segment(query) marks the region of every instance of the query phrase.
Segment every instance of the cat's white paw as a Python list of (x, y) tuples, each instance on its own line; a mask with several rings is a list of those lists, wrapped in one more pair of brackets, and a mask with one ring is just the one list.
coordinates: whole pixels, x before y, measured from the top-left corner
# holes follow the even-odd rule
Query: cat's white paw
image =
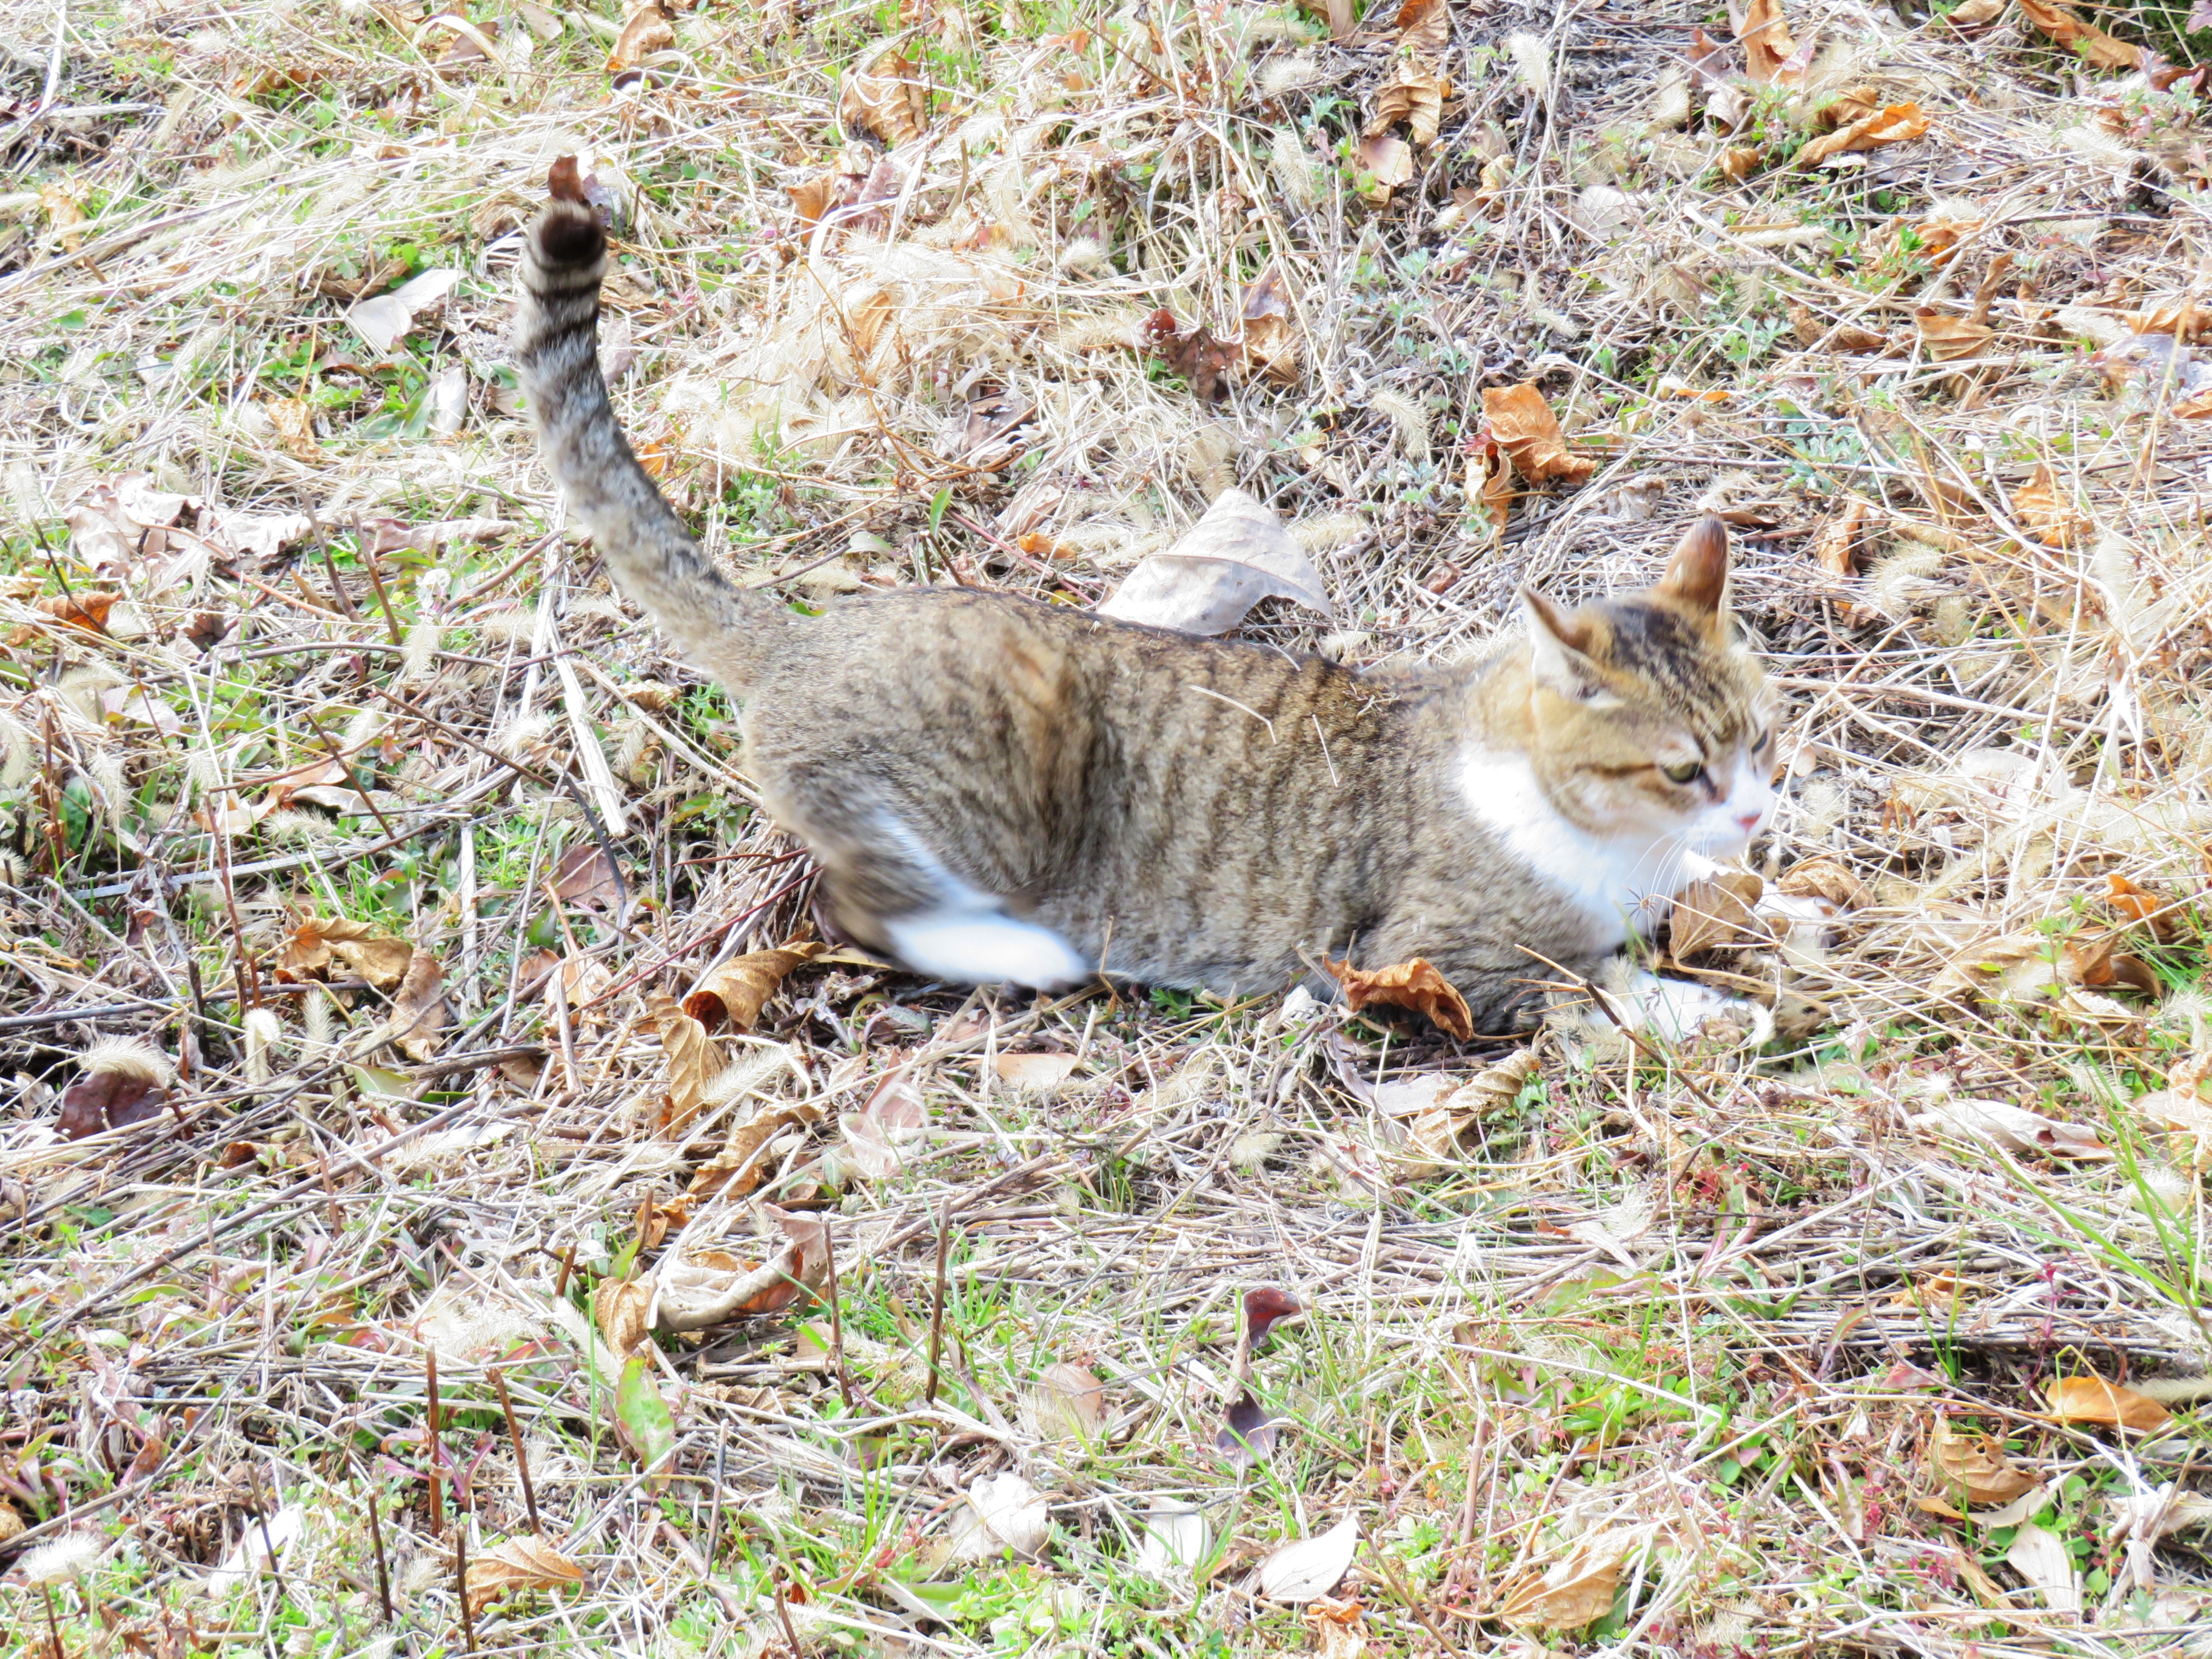
[(894, 951), (910, 969), (926, 975), (977, 984), (1010, 982), (1041, 989), (1060, 988), (1090, 979), (1094, 969), (1062, 939), (1051, 930), (994, 912), (950, 908), (927, 912), (887, 924)]
[(1771, 1030), (1771, 1016), (1755, 1002), (1698, 982), (1662, 977), (1638, 968), (1628, 975), (1615, 999), (1618, 1010), (1633, 1028), (1674, 1044), (1687, 1039), (1709, 1020), (1717, 1019), (1756, 1030), (1764, 1015)]

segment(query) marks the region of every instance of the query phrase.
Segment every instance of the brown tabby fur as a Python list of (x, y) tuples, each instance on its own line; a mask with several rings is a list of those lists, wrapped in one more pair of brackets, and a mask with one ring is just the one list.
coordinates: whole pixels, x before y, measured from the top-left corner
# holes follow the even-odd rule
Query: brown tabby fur
[(1473, 661), (1415, 672), (1370, 674), (1238, 641), (1201, 639), (985, 591), (930, 588), (854, 596), (815, 618), (729, 582), (714, 568), (634, 459), (609, 404), (595, 350), (605, 239), (587, 207), (556, 198), (533, 227), (522, 265), (515, 358), (550, 466), (620, 583), (691, 658), (743, 699), (746, 767), (778, 821), (805, 839), (823, 866), (833, 920), (856, 941), (894, 953), (894, 924), (944, 905), (956, 884), (1056, 934), (1096, 969), (1142, 982), (1248, 993), (1330, 982), (1315, 972), (1324, 952), (1373, 966), (1425, 955), (1462, 990), (1482, 1030), (1513, 1024), (1547, 974), (1528, 952), (1585, 972), (1620, 944), (1621, 929), (1571, 902), (1468, 806), (1456, 767), (1469, 748), (1527, 757), (1552, 805), (1586, 831), (1702, 805), (1656, 769), (1654, 757), (1749, 749), (1767, 719), (1763, 674), (1735, 642), (1721, 606), (1726, 532), (1710, 520), (1692, 533), (1656, 589), (1566, 613), (1531, 595), (1529, 631), (1504, 635)]

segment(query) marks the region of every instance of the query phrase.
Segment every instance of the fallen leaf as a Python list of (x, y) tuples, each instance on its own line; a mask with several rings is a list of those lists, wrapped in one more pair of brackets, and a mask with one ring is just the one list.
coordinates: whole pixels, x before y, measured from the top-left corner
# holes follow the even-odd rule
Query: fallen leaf
[(1823, 526), (1814, 540), (1814, 558), (1820, 569), (1832, 575), (1847, 580), (1858, 573), (1858, 549), (1869, 510), (1866, 501), (1855, 499), (1847, 502), (1843, 511)]
[(1077, 1055), (1064, 1054), (1000, 1054), (994, 1058), (993, 1071), (1000, 1080), (1020, 1088), (1042, 1091), (1052, 1090), (1067, 1080), (1079, 1063)]
[(1255, 1467), (1272, 1450), (1277, 1437), (1277, 1421), (1247, 1389), (1228, 1408), (1222, 1428), (1216, 1432), (1216, 1450), (1239, 1468)]
[(2170, 942), (2178, 928), (2167, 902), (2155, 890), (2141, 886), (2121, 873), (2107, 873), (2107, 904), (2129, 922), (2143, 927), (2160, 942)]
[(764, 1006), (790, 973), (823, 952), (827, 947), (819, 942), (794, 939), (780, 947), (743, 954), (717, 967), (684, 1002), (684, 1012), (710, 1032), (726, 1022), (735, 1031), (750, 1030)]
[(2051, 1414), (2061, 1422), (2100, 1424), (2135, 1432), (2149, 1432), (2163, 1427), (2171, 1420), (2171, 1414), (2162, 1404), (2125, 1387), (2091, 1376), (2079, 1376), (2056, 1380), (2046, 1390)]
[(1286, 533), (1273, 511), (1240, 489), (1223, 490), (1196, 524), (1166, 550), (1146, 556), (1097, 611), (1098, 615), (1194, 634), (1220, 635), (1237, 626), (1261, 598), (1283, 597), (1326, 617), (1332, 614), (1320, 577), (1304, 550)]
[(732, 1129), (723, 1149), (697, 1171), (688, 1188), (688, 1194), (697, 1200), (726, 1192), (732, 1196), (742, 1196), (757, 1188), (768, 1172), (760, 1152), (783, 1130), (818, 1122), (823, 1112), (819, 1105), (805, 1102), (772, 1101), (763, 1103), (749, 1120)]
[(397, 289), (354, 304), (346, 313), (347, 321), (376, 354), (388, 356), (411, 329), (416, 316), (440, 304), (463, 279), (464, 272), (453, 268), (434, 268), (421, 272)]
[(626, 15), (617, 40), (606, 60), (606, 69), (611, 73), (636, 68), (651, 54), (672, 47), (676, 43), (672, 15), (657, 0), (646, 0)]
[(2078, 1613), (2081, 1608), (2081, 1589), (2073, 1559), (2063, 1539), (2047, 1528), (2030, 1522), (2021, 1524), (2003, 1559), (2033, 1588), (2041, 1591), (2046, 1605), (2054, 1612)]
[(2130, 1102), (2131, 1110), (2148, 1126), (2160, 1133), (2188, 1138), (2191, 1168), (2200, 1170), (2212, 1164), (2212, 1108), (2193, 1091), (2171, 1088), (2143, 1094)]
[(1356, 1515), (1350, 1513), (1323, 1534), (1279, 1546), (1260, 1566), (1258, 1578), (1259, 1593), (1271, 1600), (1295, 1603), (1310, 1601), (1331, 1591), (1349, 1570), (1361, 1540)]
[(2114, 1155), (2088, 1127), (2058, 1121), (2003, 1101), (1945, 1098), (1926, 1111), (1907, 1120), (1914, 1128), (1947, 1133), (2014, 1152), (2040, 1152), (2055, 1158), (2086, 1161), (2109, 1161)]
[(53, 596), (39, 601), (35, 609), (61, 623), (95, 635), (106, 635), (108, 617), (120, 594), (98, 591), (86, 591), (71, 594)]
[(2002, 16), (2009, 3), (2009, 0), (1965, 0), (1962, 3), (1943, 16), (1942, 21), (1946, 26), (1960, 31), (1982, 27), (1994, 22)]
[(1295, 1296), (1275, 1286), (1258, 1286), (1246, 1291), (1243, 1299), (1243, 1324), (1242, 1352), (1247, 1357), (1263, 1352), (1277, 1323), (1303, 1316), (1304, 1305)]
[(841, 1154), (864, 1180), (878, 1181), (888, 1179), (897, 1172), (904, 1162), (896, 1149), (892, 1146), (881, 1125), (865, 1113), (840, 1115)]
[(2008, 1503), (2039, 1486), (2037, 1480), (2013, 1464), (1996, 1441), (1987, 1435), (1953, 1429), (1948, 1419), (1938, 1417), (1929, 1439), (1928, 1468), (1946, 1492), (1962, 1494), (1968, 1503), (1985, 1506)]
[(1133, 1562), (1138, 1571), (1157, 1578), (1181, 1578), (1191, 1577), (1205, 1558), (1211, 1545), (1209, 1528), (1201, 1511), (1172, 1499), (1157, 1497), (1151, 1498)]
[(664, 1082), (668, 1104), (660, 1126), (666, 1133), (679, 1133), (711, 1102), (710, 1085), (724, 1069), (724, 1059), (702, 1024), (664, 994), (653, 994), (647, 997), (647, 1011), (657, 1027), (662, 1047)]
[(1508, 1592), (1498, 1616), (1508, 1624), (1555, 1631), (1577, 1630), (1602, 1618), (1611, 1610), (1630, 1540), (1623, 1534), (1606, 1533), (1577, 1543), (1570, 1553), (1541, 1575), (1530, 1577)]
[(1289, 385), (1297, 380), (1303, 353), (1301, 337), (1292, 324), (1279, 266), (1271, 263), (1259, 278), (1242, 290), (1239, 305), (1243, 327), (1241, 362), (1246, 373), (1261, 374), (1279, 384)]
[(1764, 940), (1767, 934), (1753, 913), (1764, 886), (1758, 877), (1745, 872), (1726, 872), (1691, 883), (1674, 901), (1670, 933), (1669, 952), (1678, 963), (1717, 947)]
[(1085, 1366), (1062, 1361), (1045, 1369), (1032, 1393), (1032, 1405), (1039, 1431), (1048, 1438), (1074, 1438), (1087, 1443), (1096, 1439), (1105, 1425), (1106, 1411), (1104, 1391), (1099, 1378)]
[(1421, 62), (1403, 58), (1374, 92), (1374, 113), (1364, 127), (1363, 137), (1372, 138), (1386, 133), (1395, 123), (1405, 122), (1413, 146), (1425, 149), (1436, 141), (1444, 101), (1450, 96), (1451, 84), (1449, 76)]
[(380, 990), (389, 990), (404, 979), (416, 955), (408, 941), (380, 931), (369, 924), (343, 918), (312, 918), (298, 926), (277, 963), (276, 976), (281, 981), (301, 982), (310, 977), (326, 977), (332, 965), (343, 968)]
[(155, 1066), (149, 1052), (141, 1063), (123, 1066), (114, 1065), (114, 1054), (104, 1055), (96, 1050), (84, 1059), (94, 1068), (68, 1085), (61, 1092), (56, 1129), (64, 1139), (75, 1140), (109, 1130), (128, 1127), (159, 1118), (169, 1097), (167, 1068)]
[(599, 904), (609, 907), (619, 906), (626, 892), (618, 872), (605, 851), (595, 844), (572, 848), (558, 860), (551, 880), (554, 895), (564, 902)]
[(1355, 147), (1354, 156), (1366, 180), (1362, 191), (1369, 199), (1379, 204), (1388, 202), (1393, 189), (1412, 181), (1415, 168), (1415, 158), (1412, 147), (1394, 134), (1385, 132), (1362, 138)]
[(1207, 326), (1199, 323), (1185, 332), (1170, 310), (1164, 307), (1152, 313), (1142, 324), (1141, 333), (1153, 352), (1170, 370), (1188, 380), (1193, 395), (1204, 402), (1227, 396), (1225, 373), (1241, 359), (1242, 343), (1217, 339)]
[(1530, 382), (1506, 387), (1485, 388), (1482, 394), (1484, 418), (1497, 442), (1504, 450), (1520, 475), (1534, 483), (1563, 479), (1577, 484), (1588, 479), (1595, 468), (1595, 459), (1571, 455), (1555, 417), (1538, 386)]
[(1342, 986), (1347, 1007), (1353, 1012), (1376, 1003), (1407, 1008), (1425, 1015), (1446, 1033), (1464, 1042), (1474, 1035), (1471, 1012), (1463, 997), (1425, 957), (1370, 970), (1354, 969), (1348, 960), (1334, 962), (1323, 955), (1322, 966)]
[(2021, 528), (2048, 546), (2069, 547), (2078, 544), (2087, 528), (2087, 522), (2075, 511), (2071, 494), (2062, 489), (2051, 465), (2040, 462), (2029, 481), (2011, 491), (2012, 515)]
[(1814, 166), (1832, 155), (1918, 139), (1927, 132), (1930, 120), (1915, 101), (1890, 106), (1808, 143), (1796, 153), (1792, 164), (1801, 167)]
[(641, 1282), (605, 1278), (593, 1287), (591, 1298), (594, 1322), (611, 1352), (617, 1358), (626, 1359), (635, 1353), (647, 1339), (653, 1291), (650, 1286)]
[(2179, 1531), (2195, 1528), (2212, 1521), (2212, 1497), (2168, 1481), (2154, 1489), (2124, 1494), (2108, 1492), (2106, 1502), (2114, 1518), (2116, 1536), (2154, 1542)]
[(1395, 17), (1399, 48), (1429, 54), (1439, 53), (1450, 43), (1450, 16), (1447, 0), (1404, 0)]
[(827, 1224), (816, 1216), (764, 1204), (760, 1210), (785, 1241), (757, 1267), (750, 1267), (729, 1252), (714, 1249), (663, 1261), (653, 1274), (657, 1328), (679, 1332), (702, 1329), (732, 1319), (780, 1312), (823, 1285), (828, 1277), (830, 1245)]
[(265, 398), (262, 404), (286, 452), (296, 459), (309, 463), (319, 463), (323, 454), (314, 430), (313, 406), (303, 398)]
[(861, 128), (892, 148), (921, 138), (927, 125), (927, 95), (915, 64), (894, 48), (878, 57), (868, 69), (849, 79), (838, 105), (838, 119), (847, 126)]
[(2021, 0), (2021, 11), (2030, 23), (2038, 30), (2097, 67), (2130, 70), (2143, 66), (2144, 49), (2127, 44), (2080, 20), (2066, 9), (2043, 0)]
[(1762, 163), (1765, 153), (1763, 149), (1754, 146), (1733, 146), (1723, 149), (1715, 164), (1724, 177), (1735, 183), (1744, 182)]
[(1934, 361), (1947, 362), (1973, 356), (1986, 349), (1995, 337), (1996, 331), (1987, 324), (1922, 308), (1916, 312), (1916, 322), (1922, 343)]
[(1498, 157), (1486, 162), (1479, 172), (1479, 185), (1473, 197), (1473, 205), (1478, 212), (1492, 218), (1500, 216), (1512, 180), (1512, 169), (1506, 158)]
[(1846, 324), (1827, 325), (1817, 318), (1808, 305), (1794, 301), (1790, 307), (1793, 332), (1801, 345), (1811, 349), (1815, 347), (1852, 354), (1878, 354), (1887, 352), (1892, 344), (1887, 336)]
[(1756, 84), (1794, 87), (1803, 84), (1810, 53), (1802, 55), (1791, 34), (1778, 0), (1749, 0), (1742, 21), (1735, 33), (1746, 49), (1747, 77)]
[(1009, 1472), (976, 1480), (963, 1495), (963, 1503), (954, 1510), (947, 1529), (953, 1562), (971, 1565), (1008, 1556), (1033, 1557), (1041, 1550), (1049, 1536), (1049, 1510), (1046, 1497), (1019, 1474)]
[(1779, 877), (1775, 885), (1781, 893), (1792, 896), (1822, 898), (1843, 908), (1854, 908), (1866, 902), (1866, 888), (1855, 873), (1837, 859), (1816, 857), (1800, 860)]
[(509, 1538), (489, 1550), (469, 1558), (466, 1572), (466, 1597), (471, 1613), (481, 1613), (490, 1603), (515, 1590), (538, 1589), (550, 1589), (580, 1586), (586, 1577), (581, 1565), (538, 1538), (525, 1534)]
[(305, 1505), (289, 1503), (263, 1518), (257, 1517), (244, 1527), (238, 1540), (206, 1580), (206, 1592), (211, 1598), (225, 1595), (240, 1584), (268, 1571), (280, 1571), (307, 1528)]
[(665, 1488), (668, 1480), (665, 1461), (677, 1444), (673, 1414), (657, 1386), (653, 1359), (645, 1354), (633, 1354), (624, 1362), (616, 1391), (615, 1413), (623, 1437), (641, 1468), (656, 1471), (649, 1485), (655, 1492)]
[(407, 1057), (418, 1062), (430, 1060), (441, 1048), (448, 1013), (442, 982), (442, 966), (437, 956), (416, 950), (394, 996), (388, 1027), (390, 1041)]

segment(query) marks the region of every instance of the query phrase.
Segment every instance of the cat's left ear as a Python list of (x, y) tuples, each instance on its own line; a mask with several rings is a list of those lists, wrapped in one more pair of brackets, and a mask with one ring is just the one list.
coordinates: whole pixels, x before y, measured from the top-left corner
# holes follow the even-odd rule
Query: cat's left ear
[(1729, 568), (1729, 538), (1727, 523), (1716, 514), (1702, 516), (1683, 537), (1655, 592), (1710, 619), (1719, 619)]

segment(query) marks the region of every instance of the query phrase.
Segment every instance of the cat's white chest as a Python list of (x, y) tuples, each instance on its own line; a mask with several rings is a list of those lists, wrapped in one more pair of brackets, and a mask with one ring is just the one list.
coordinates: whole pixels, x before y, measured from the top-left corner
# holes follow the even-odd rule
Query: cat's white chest
[(1595, 836), (1563, 817), (1545, 796), (1526, 757), (1470, 748), (1462, 757), (1458, 781), (1466, 804), (1530, 872), (1567, 894), (1589, 919), (1607, 946), (1620, 945), (1632, 932), (1646, 932), (1662, 917), (1674, 893), (1686, 877), (1685, 854), (1673, 839), (1607, 838)]

